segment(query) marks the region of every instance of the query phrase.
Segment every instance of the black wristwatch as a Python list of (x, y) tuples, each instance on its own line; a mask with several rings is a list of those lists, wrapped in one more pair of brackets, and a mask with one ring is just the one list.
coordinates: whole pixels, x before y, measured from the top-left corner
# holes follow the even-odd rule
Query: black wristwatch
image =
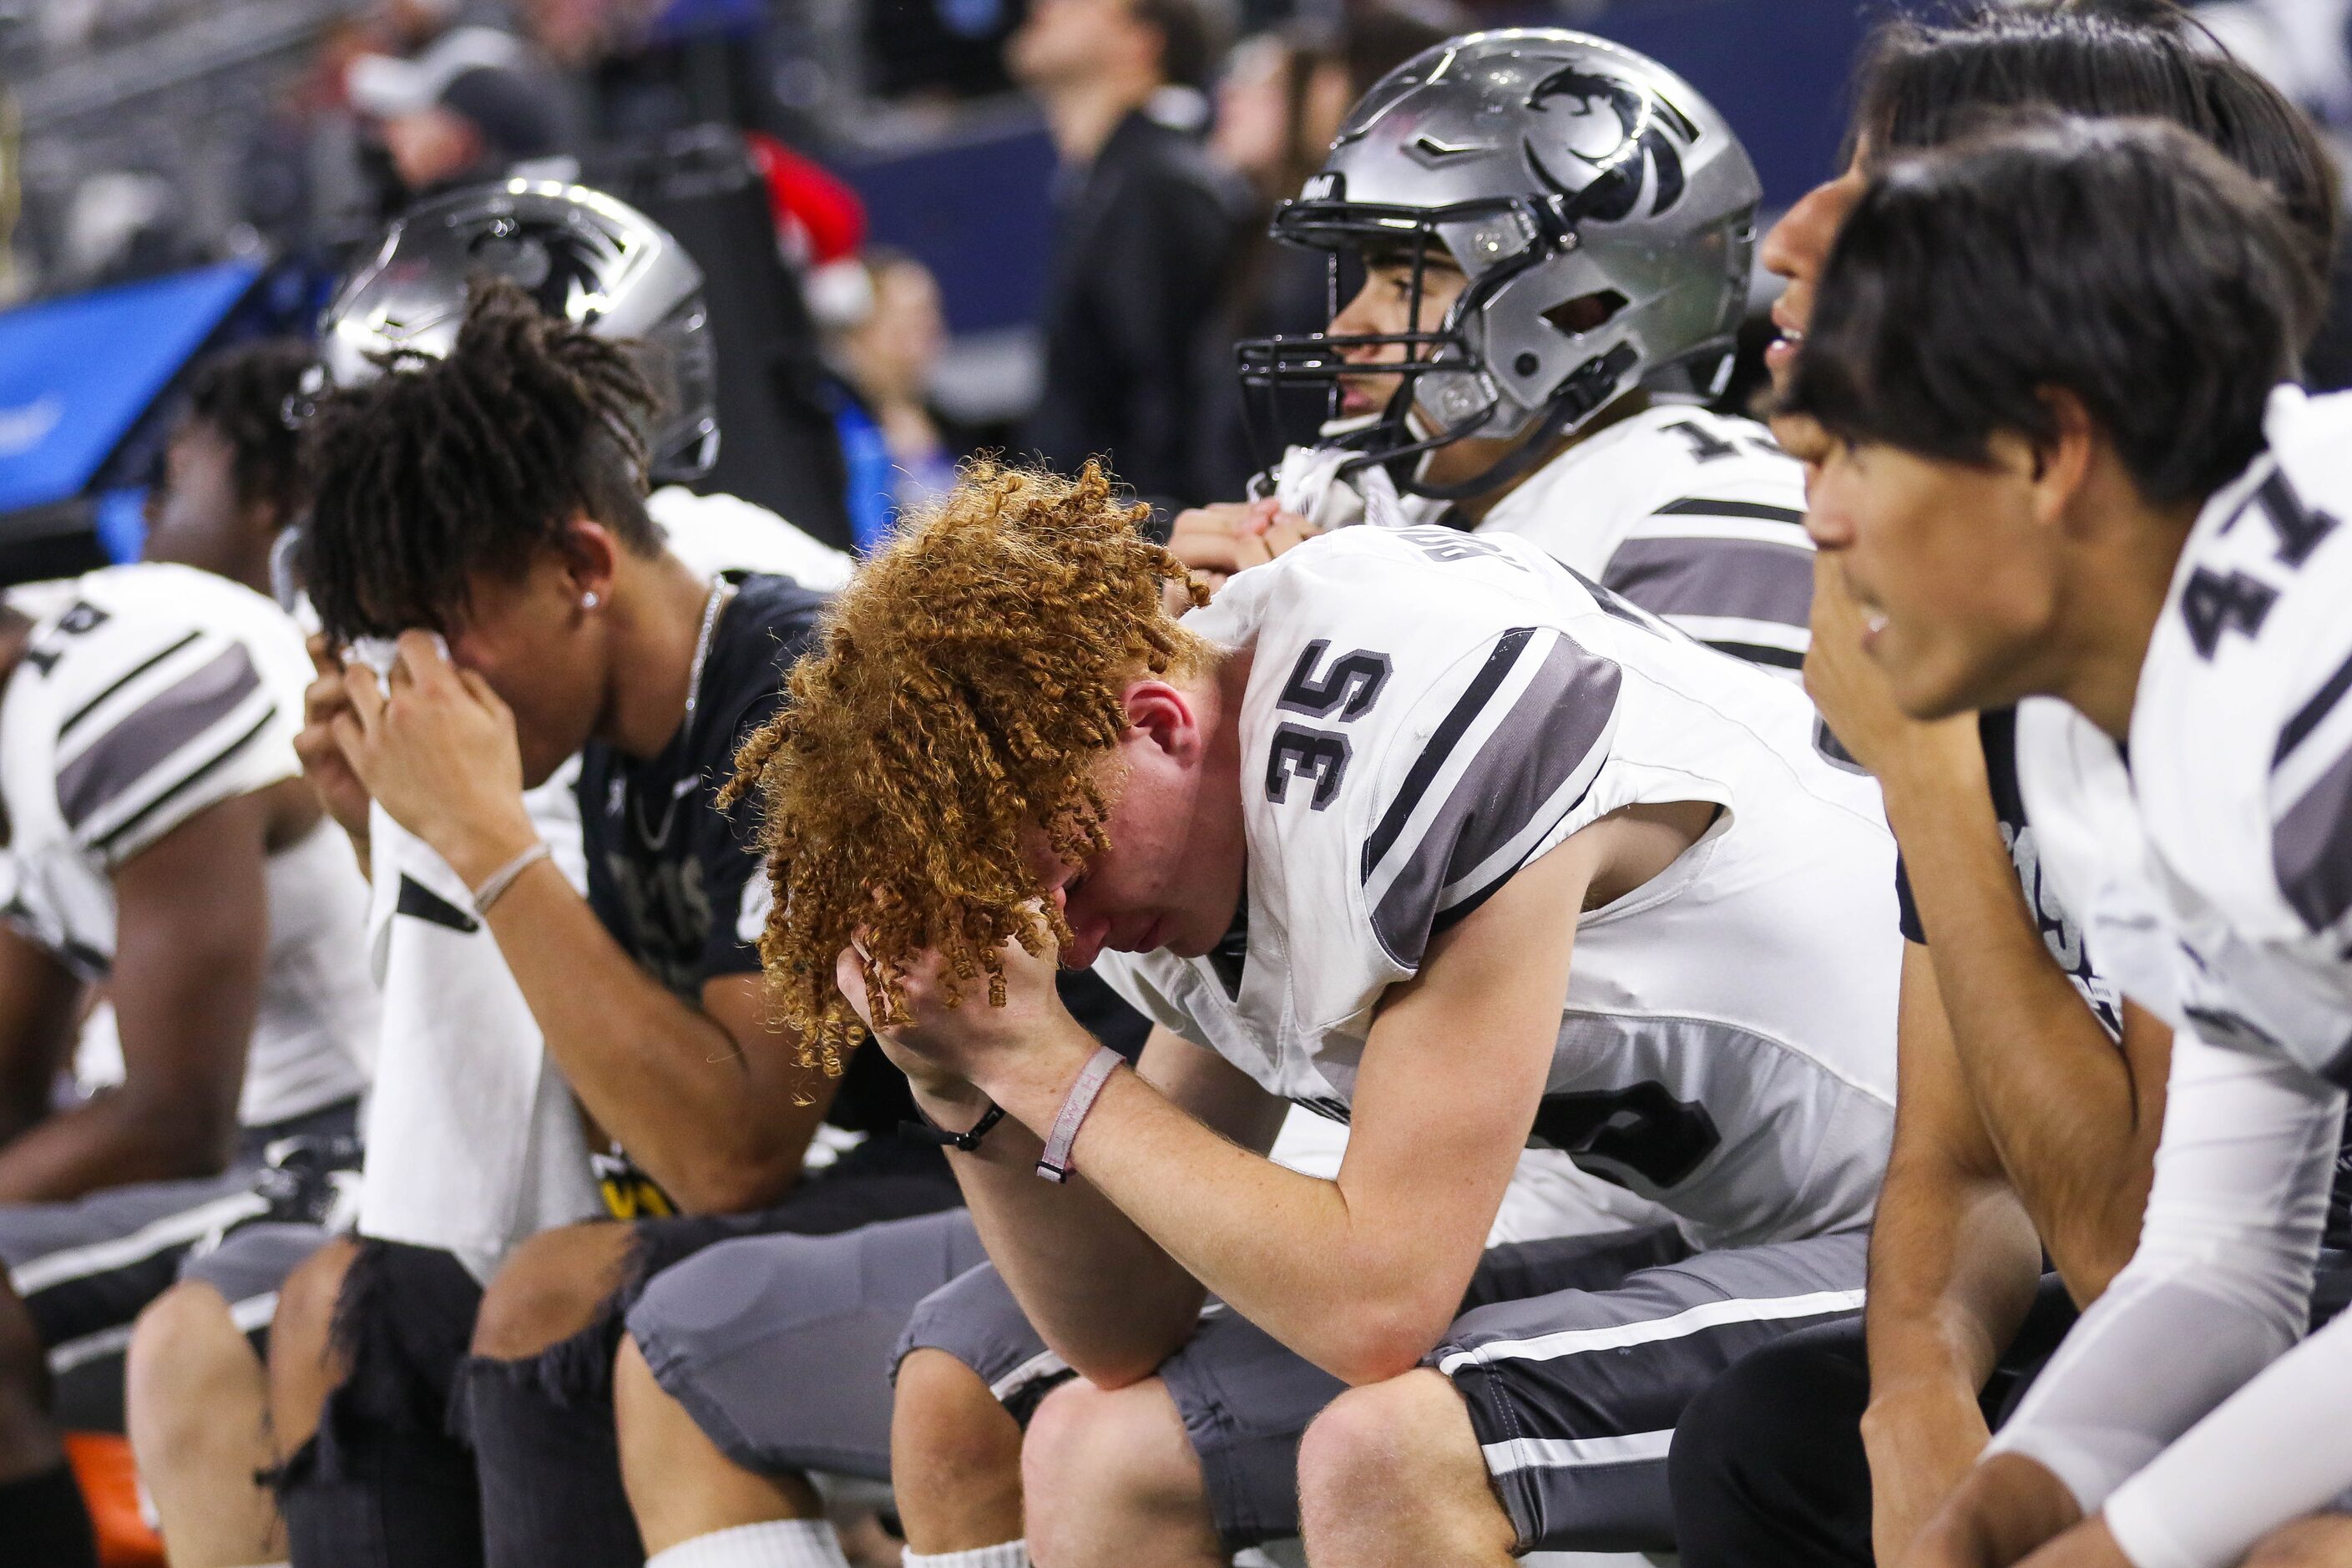
[(980, 1119), (969, 1131), (960, 1133), (951, 1132), (932, 1122), (918, 1103), (916, 1110), (919, 1121), (901, 1121), (898, 1131), (906, 1142), (950, 1148), (968, 1153), (977, 1152), (984, 1137), (1006, 1116), (1003, 1108), (992, 1102)]

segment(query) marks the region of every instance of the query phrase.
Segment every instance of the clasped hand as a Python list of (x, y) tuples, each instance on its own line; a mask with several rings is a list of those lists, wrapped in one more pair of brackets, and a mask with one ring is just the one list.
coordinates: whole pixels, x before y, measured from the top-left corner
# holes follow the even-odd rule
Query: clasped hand
[(1006, 1001), (1003, 1006), (991, 1005), (985, 973), (960, 984), (961, 994), (951, 1004), (948, 997), (949, 964), (937, 951), (926, 951), (910, 961), (899, 976), (907, 1021), (887, 1027), (875, 1027), (876, 1008), (866, 983), (867, 959), (861, 944), (843, 949), (836, 962), (836, 985), (888, 1057), (920, 1091), (945, 1100), (967, 1099), (975, 1085), (983, 1090), (1029, 1047), (1071, 1022), (1056, 990), (1057, 951), (1049, 933), (1044, 952), (1033, 954), (1012, 940), (996, 951), (1003, 971)]
[(365, 802), (373, 798), (396, 822), (439, 853), (469, 886), (478, 882), (535, 841), (536, 834), (521, 800), (522, 772), (514, 715), (478, 673), (454, 666), (430, 634), (413, 630), (399, 637), (395, 661), (387, 679), (363, 665), (345, 662), (320, 638), (310, 648), (319, 675), (306, 695), (305, 728), (297, 743), (307, 771), (335, 816), (357, 834), (365, 832)]

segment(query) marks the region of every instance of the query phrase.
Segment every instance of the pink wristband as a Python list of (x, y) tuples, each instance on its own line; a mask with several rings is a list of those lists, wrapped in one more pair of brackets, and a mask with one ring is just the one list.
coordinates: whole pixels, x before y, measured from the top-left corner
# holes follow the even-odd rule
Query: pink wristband
[(1125, 1062), (1125, 1058), (1109, 1047), (1100, 1047), (1077, 1076), (1057, 1114), (1034, 1170), (1039, 1177), (1056, 1184), (1066, 1184), (1072, 1171), (1071, 1150), (1082, 1124), (1113, 1072)]

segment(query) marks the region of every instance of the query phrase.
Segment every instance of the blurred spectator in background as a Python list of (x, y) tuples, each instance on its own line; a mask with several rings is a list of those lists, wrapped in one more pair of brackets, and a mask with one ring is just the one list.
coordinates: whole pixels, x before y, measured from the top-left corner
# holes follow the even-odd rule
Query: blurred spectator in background
[(1333, 310), (1326, 257), (1274, 241), (1266, 224), (1278, 203), (1297, 195), (1305, 180), (1318, 169), (1348, 109), (1383, 74), (1428, 47), (1469, 27), (1449, 0), (1370, 0), (1348, 8), (1341, 22), (1302, 18), (1245, 38), (1230, 52), (1218, 87), (1215, 122), (1207, 145), (1211, 157), (1246, 182), (1254, 200), (1225, 300), (1199, 369), (1204, 411), (1197, 490), (1206, 496), (1229, 499), (1241, 495), (1249, 478), (1290, 445), (1312, 446), (1327, 414), (1327, 397), (1318, 390), (1294, 389), (1274, 405), (1263, 433), (1254, 427), (1236, 377), (1233, 346), (1236, 339), (1319, 332)]
[(1195, 108), (1218, 49), (1204, 0), (1037, 0), (1006, 48), (1009, 69), (1042, 107), (1060, 160), (1055, 239), (1045, 308), (1045, 392), (1023, 438), (1056, 468), (1074, 472), (1087, 456), (1104, 455), (1118, 478), (1146, 498), (1196, 500), (1195, 442), (1202, 426), (1195, 371), (1231, 274), (1247, 198), (1235, 181), (1210, 161), (1191, 134), (1159, 117), (1181, 109), (1166, 89), (1189, 89)]
[(491, 27), (466, 26), (446, 31), (408, 58), (366, 53), (351, 60), (344, 79), (352, 109), (372, 121), (404, 195), (412, 197), (500, 176), (520, 163), (577, 152), (581, 135), (578, 114), (566, 85), (531, 47), (512, 35)]
[(975, 97), (1009, 87), (1002, 45), (1021, 18), (1021, 0), (868, 0), (861, 30), (868, 58), (867, 89), (885, 99)]
[(643, 142), (702, 122), (782, 129), (770, 84), (776, 66), (764, 50), (766, 13), (789, 8), (756, 0), (515, 0), (518, 20), (524, 34), (567, 74), (580, 94), (591, 140), (600, 146)]
[(947, 333), (938, 281), (919, 260), (900, 252), (876, 247), (859, 262), (867, 284), (863, 306), (831, 335), (830, 358), (841, 383), (836, 421), (848, 473), (848, 509), (859, 552), (869, 552), (887, 539), (902, 512), (927, 506), (952, 486), (958, 463), (979, 445), (981, 437), (941, 415), (931, 402), (932, 381)]

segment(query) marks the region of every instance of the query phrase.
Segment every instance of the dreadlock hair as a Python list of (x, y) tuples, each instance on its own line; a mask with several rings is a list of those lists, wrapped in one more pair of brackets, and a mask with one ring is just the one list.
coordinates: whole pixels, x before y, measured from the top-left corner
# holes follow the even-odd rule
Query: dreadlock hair
[(383, 376), (322, 397), (307, 426), (305, 455), (313, 506), (301, 544), (303, 577), (329, 636), (388, 636), (411, 628), (446, 631), (478, 574), (514, 581), (583, 514), (609, 528), (626, 548), (647, 556), (660, 549), (660, 534), (646, 511), (647, 442), (657, 398), (627, 348), (547, 313), (510, 280), (477, 278), (456, 344), (445, 360), (405, 351), (383, 357)]
[(818, 648), (793, 668), (779, 714), (745, 742), (722, 804), (758, 788), (773, 900), (760, 951), (782, 1016), (802, 1033), (806, 1060), (834, 1073), (863, 1031), (835, 985), (836, 957), (856, 941), (877, 1021), (905, 1021), (904, 973), (928, 949), (943, 955), (951, 995), (985, 975), (992, 1005), (1004, 1002), (1002, 944), (1015, 940), (1034, 954), (1073, 935), (1023, 851), (1040, 830), (1063, 863), (1079, 865), (1108, 847), (1100, 765), (1129, 728), (1121, 698), (1136, 678), (1213, 668), (1214, 650), (1164, 611), (1161, 584), (1191, 584), (1177, 559), (1139, 531), (1149, 508), (1121, 504), (1101, 467), (1090, 460), (1076, 479), (980, 459), (968, 466), (952, 491), (866, 563), (828, 610)]
[(265, 339), (214, 354), (200, 363), (188, 382), (185, 417), (214, 429), (230, 447), (232, 473), (237, 502), (244, 508), (268, 506), (283, 524), (301, 510), (299, 431), (287, 412), (314, 359), (314, 351), (299, 339)]

